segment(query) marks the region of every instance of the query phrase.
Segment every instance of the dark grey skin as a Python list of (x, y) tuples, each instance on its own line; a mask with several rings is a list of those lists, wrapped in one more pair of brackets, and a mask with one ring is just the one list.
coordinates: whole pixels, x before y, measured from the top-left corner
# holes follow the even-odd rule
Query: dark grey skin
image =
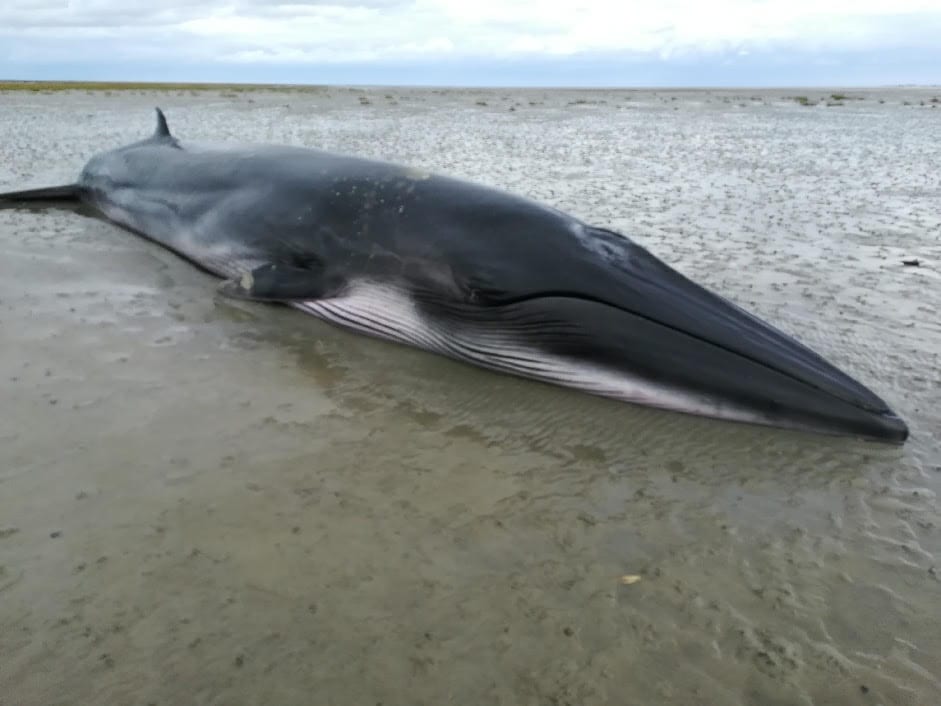
[(905, 423), (874, 393), (790, 337), (682, 276), (625, 236), (587, 224), (550, 207), (491, 188), (392, 164), (294, 147), (204, 148), (183, 143), (172, 136), (159, 109), (157, 131), (149, 139), (92, 157), (74, 185), (0, 194), (0, 207), (78, 205), (166, 247), (224, 279), (219, 290), (226, 296), (288, 304), (348, 328), (417, 346), (497, 370), (573, 387), (621, 400), (707, 416), (900, 443), (909, 436)]

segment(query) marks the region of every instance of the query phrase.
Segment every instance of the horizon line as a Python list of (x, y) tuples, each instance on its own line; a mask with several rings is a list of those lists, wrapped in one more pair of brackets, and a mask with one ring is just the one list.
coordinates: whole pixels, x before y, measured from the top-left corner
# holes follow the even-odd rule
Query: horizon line
[(89, 84), (105, 86), (200, 87), (223, 87), (332, 88), (387, 88), (410, 89), (470, 89), (505, 90), (523, 89), (556, 90), (694, 91), (713, 90), (783, 90), (804, 89), (808, 90), (851, 89), (857, 90), (915, 88), (939, 89), (941, 84), (925, 83), (861, 84), (844, 84), (716, 85), (667, 85), (653, 86), (631, 85), (604, 85), (590, 86), (582, 85), (512, 84), (500, 85), (469, 83), (464, 84), (364, 83), (317, 83), (241, 82), (207, 80), (197, 81), (109, 80), (87, 79), (28, 79), (0, 78), (0, 91), (4, 84)]

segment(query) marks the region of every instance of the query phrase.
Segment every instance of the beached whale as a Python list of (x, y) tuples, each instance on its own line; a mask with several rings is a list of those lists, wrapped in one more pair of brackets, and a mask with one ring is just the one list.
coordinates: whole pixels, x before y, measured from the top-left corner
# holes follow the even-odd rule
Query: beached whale
[(550, 207), (491, 188), (403, 166), (298, 147), (276, 146), (213, 147), (189, 144), (172, 136), (159, 109), (157, 129), (148, 139), (92, 157), (73, 185), (0, 194), (0, 207), (80, 204), (106, 219), (160, 244), (224, 279), (219, 291), (228, 296), (287, 304), (344, 327), (412, 345), (495, 370), (554, 383), (629, 402), (724, 419), (901, 442), (909, 435), (905, 423), (874, 393), (789, 336), (689, 280), (623, 235), (590, 225)]

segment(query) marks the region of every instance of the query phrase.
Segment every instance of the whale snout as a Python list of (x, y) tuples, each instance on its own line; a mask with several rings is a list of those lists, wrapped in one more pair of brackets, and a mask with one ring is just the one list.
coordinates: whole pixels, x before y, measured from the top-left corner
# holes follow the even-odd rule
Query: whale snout
[(899, 443), (909, 437), (906, 423), (870, 389), (786, 333), (692, 281), (627, 239), (629, 256), (605, 261), (594, 259), (553, 278), (557, 288), (531, 291), (514, 298), (505, 297), (487, 310), (497, 329), (515, 333), (514, 341), (525, 341), (528, 361), (517, 352), (492, 366), (630, 402), (711, 417)]
[(617, 283), (604, 297), (569, 305), (579, 309), (574, 319), (584, 331), (578, 344), (569, 346), (568, 355), (582, 355), (672, 393), (661, 406), (718, 417), (900, 443), (909, 436), (908, 426), (877, 394), (792, 337), (683, 276), (635, 244), (628, 262), (620, 262)]
[(880, 427), (874, 436), (889, 442), (902, 443), (908, 439), (910, 432), (906, 423), (898, 416), (890, 410), (880, 415), (875, 420)]

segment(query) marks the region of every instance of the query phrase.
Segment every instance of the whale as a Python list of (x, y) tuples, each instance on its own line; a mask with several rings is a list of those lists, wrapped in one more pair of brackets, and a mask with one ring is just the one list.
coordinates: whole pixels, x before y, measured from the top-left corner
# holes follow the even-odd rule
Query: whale
[(489, 369), (635, 404), (732, 421), (900, 444), (909, 436), (907, 424), (876, 393), (785, 332), (683, 275), (626, 235), (589, 223), (548, 205), (486, 185), (404, 165), (301, 146), (191, 143), (172, 135), (164, 114), (158, 107), (156, 130), (145, 139), (93, 155), (72, 184), (0, 193), (0, 208), (67, 207), (103, 220), (163, 246), (220, 279), (218, 296), (290, 306), (346, 329), (416, 347)]

